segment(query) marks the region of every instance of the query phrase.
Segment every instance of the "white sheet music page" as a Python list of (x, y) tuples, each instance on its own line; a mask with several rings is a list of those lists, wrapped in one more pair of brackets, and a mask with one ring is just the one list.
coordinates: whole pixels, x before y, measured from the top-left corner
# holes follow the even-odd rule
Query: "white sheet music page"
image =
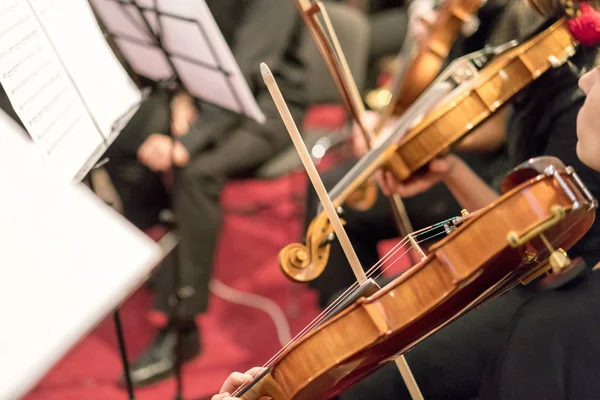
[(141, 99), (141, 93), (121, 65), (110, 48), (98, 26), (89, 3), (85, 0), (29, 0), (41, 24), (78, 90), (83, 100), (102, 133), (110, 144), (119, 131), (112, 128), (115, 122), (131, 110), (135, 110)]
[[(118, 133), (123, 123), (128, 121), (141, 99), (141, 93), (130, 80), (105, 41), (86, 0), (5, 0), (0, 7), (0, 23), (3, 28), (0, 32), (0, 80), (17, 114), (36, 143), (43, 149), (50, 164), (60, 169), (68, 179), (80, 180), (98, 160)], [(112, 129), (114, 122), (122, 122), (116, 129)]]
[(80, 169), (87, 161), (90, 155), (98, 150), (103, 144), (103, 139), (80, 99), (76, 89), (61, 64), (27, 2), (23, 0), (8, 0), (3, 2), (0, 11), (0, 24), (3, 28), (0, 32), (0, 80), (17, 114), (35, 142), (43, 148), (49, 162), (64, 173), (68, 179), (75, 177)]
[[(243, 76), (236, 61), (208, 7), (204, 0), (135, 0), (126, 2), (111, 0), (90, 0), (132, 67), (139, 74), (155, 80), (167, 79), (176, 73), (193, 96), (237, 113), (245, 115), (261, 123), (265, 118)], [(153, 37), (162, 32), (163, 46), (169, 56), (171, 64)], [(142, 15), (146, 17), (146, 24)]]
[(0, 312), (3, 321), (0, 336), (0, 400), (18, 399), (28, 392), (63, 355), (122, 301), (144, 282), (162, 256), (158, 246), (102, 202), (83, 185), (73, 185), (48, 167), (33, 144), (27, 140), (26, 134), (4, 114), (0, 112), (0, 186), (3, 194), (0, 199)]

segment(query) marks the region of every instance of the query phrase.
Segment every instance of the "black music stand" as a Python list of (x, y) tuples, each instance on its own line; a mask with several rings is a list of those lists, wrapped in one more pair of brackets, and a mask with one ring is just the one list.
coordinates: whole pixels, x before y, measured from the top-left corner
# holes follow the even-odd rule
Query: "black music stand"
[[(106, 32), (115, 42), (135, 72), (157, 82), (153, 89), (160, 89), (167, 92), (170, 102), (174, 95), (183, 89), (193, 96), (197, 102), (208, 104), (257, 119), (257, 114), (241, 98), (251, 92), (242, 93), (243, 87), (239, 87), (234, 84), (234, 71), (227, 67), (218, 50), (211, 40), (208, 30), (199, 20), (159, 10), (156, 0), (154, 0), (153, 7), (142, 6), (133, 0), (94, 0), (91, 4), (102, 21)], [(174, 370), (176, 382), (176, 400), (183, 400), (183, 385), (181, 373), (182, 362), (180, 340), (181, 329), (177, 326), (181, 319), (181, 301), (195, 293), (191, 287), (181, 287), (180, 278), (181, 273), (177, 250), (175, 249), (172, 272), (173, 293), (169, 302), (170, 310), (170, 320), (174, 322), (177, 331), (174, 357), (175, 363)], [(171, 49), (166, 43), (165, 22), (181, 24), (193, 29), (198, 33), (208, 52), (209, 61)], [(216, 103), (204, 93), (191, 86), (190, 68), (194, 69), (197, 75), (218, 73), (223, 81), (221, 91), (225, 90), (225, 96), (235, 101), (227, 107)], [(117, 5), (121, 13), (122, 20), (128, 23), (127, 29), (112, 26), (107, 19), (109, 15), (105, 14), (103, 18), (102, 2), (114, 12)], [(162, 65), (162, 71), (150, 71), (146, 69), (149, 60), (138, 60), (131, 49), (136, 49), (138, 54), (151, 54), (156, 65)], [(165, 221), (172, 232), (178, 232), (174, 213), (163, 213), (171, 218)], [(122, 351), (124, 367), (128, 368), (126, 354)], [(174, 141), (178, 139), (170, 132)], [(177, 185), (176, 178), (172, 184)]]

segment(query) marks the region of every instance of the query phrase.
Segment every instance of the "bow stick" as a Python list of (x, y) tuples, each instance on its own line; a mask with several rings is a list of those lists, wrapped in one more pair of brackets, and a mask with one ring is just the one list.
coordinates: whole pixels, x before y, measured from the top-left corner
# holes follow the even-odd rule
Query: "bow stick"
[[(320, 53), (337, 87), (346, 108), (362, 134), (369, 149), (371, 148), (375, 135), (364, 126), (361, 117), (365, 111), (359, 91), (353, 78), (346, 59), (332, 25), (326, 9), (320, 1), (312, 2), (308, 0), (294, 0), (306, 25), (309, 29)], [(397, 194), (390, 197), (391, 206), (397, 226), (401, 235), (405, 237), (414, 231), (401, 198)], [(325, 27), (316, 18), (316, 14), (321, 14)]]
[[(366, 282), (367, 277), (353, 248), (331, 200), (321, 180), (314, 164), (278, 86), (269, 68), (265, 63), (261, 63), (261, 74), (295, 146), (320, 200), (337, 236), (343, 250), (355, 274), (359, 284)], [(424, 400), (419, 388), (404, 356), (400, 354), (395, 361), (398, 368), (413, 400)]]
[[(358, 126), (368, 147), (371, 148), (372, 142), (375, 138), (374, 134), (365, 127), (360, 117), (366, 112), (359, 91), (353, 78), (346, 59), (332, 25), (326, 9), (319, 0), (311, 4), (310, 0), (294, 0), (305, 23), (308, 27), (335, 83), (352, 118)], [(402, 236), (409, 236), (413, 229), (400, 196), (394, 194), (390, 199), (395, 221)], [(423, 398), (413, 375), (404, 356), (400, 355), (395, 361), (401, 375), (404, 380), (413, 400), (422, 400)], [(322, 16), (326, 28), (315, 18), (318, 13)], [(362, 282), (361, 277), (353, 268), (357, 281)], [(364, 275), (362, 268), (360, 272)], [(331, 43), (327, 38), (331, 38)]]

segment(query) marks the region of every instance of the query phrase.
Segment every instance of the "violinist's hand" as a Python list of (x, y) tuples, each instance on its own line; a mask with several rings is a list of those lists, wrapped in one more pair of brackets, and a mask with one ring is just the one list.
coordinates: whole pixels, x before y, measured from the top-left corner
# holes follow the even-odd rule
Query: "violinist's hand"
[[(357, 123), (354, 123), (353, 128), (352, 143), (352, 147), (354, 155), (359, 158), (368, 152), (369, 148), (366, 143), (364, 135)], [(361, 117), (361, 121), (363, 125), (368, 131), (373, 132), (379, 120), (379, 114), (374, 111), (366, 111)]]
[(403, 197), (411, 197), (426, 191), (436, 184), (442, 182), (452, 171), (458, 159), (455, 155), (448, 155), (446, 156), (437, 158), (431, 161), (426, 172), (422, 175), (414, 176), (403, 182), (399, 182), (390, 171), (381, 172), (383, 170), (377, 170), (377, 176), (381, 185), (382, 190), (386, 196), (397, 194)]
[(189, 151), (179, 142), (168, 136), (163, 134), (156, 133), (149, 136), (140, 147), (137, 153), (137, 157), (140, 162), (155, 172), (165, 172), (171, 169), (173, 164), (179, 167), (184, 167), (189, 163), (190, 159)]
[(173, 154), (173, 163), (178, 167), (184, 167), (188, 165), (190, 161), (190, 155), (186, 147), (177, 140), (174, 145)]
[(169, 170), (172, 165), (173, 139), (168, 136), (163, 134), (156, 133), (150, 135), (143, 143), (138, 150), (137, 157), (140, 162), (148, 167), (153, 171), (158, 172), (163, 172)]
[(261, 367), (254, 367), (245, 373), (235, 372), (229, 375), (229, 376), (225, 381), (219, 393), (213, 396), (211, 400), (233, 400), (239, 398), (231, 397), (231, 393), (237, 390), (238, 388), (258, 375), (265, 369)]
[(180, 137), (187, 134), (192, 123), (194, 123), (197, 118), (197, 110), (192, 98), (186, 94), (178, 94), (173, 100), (171, 104), (171, 111), (172, 123), (171, 128), (174, 135)]

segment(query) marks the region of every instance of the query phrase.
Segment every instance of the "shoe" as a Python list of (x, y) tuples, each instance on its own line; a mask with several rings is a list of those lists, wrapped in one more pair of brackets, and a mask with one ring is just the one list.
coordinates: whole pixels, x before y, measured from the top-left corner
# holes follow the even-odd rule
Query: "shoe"
[[(174, 373), (175, 361), (174, 354), (176, 338), (176, 330), (171, 326), (166, 328), (161, 329), (150, 347), (136, 360), (130, 365), (132, 383), (134, 387), (141, 387), (153, 384), (172, 376)], [(195, 327), (181, 332), (180, 339), (181, 362), (186, 362), (192, 360), (200, 354), (201, 348), (198, 329)], [(123, 375), (120, 380), (121, 385), (126, 386), (125, 376)]]

